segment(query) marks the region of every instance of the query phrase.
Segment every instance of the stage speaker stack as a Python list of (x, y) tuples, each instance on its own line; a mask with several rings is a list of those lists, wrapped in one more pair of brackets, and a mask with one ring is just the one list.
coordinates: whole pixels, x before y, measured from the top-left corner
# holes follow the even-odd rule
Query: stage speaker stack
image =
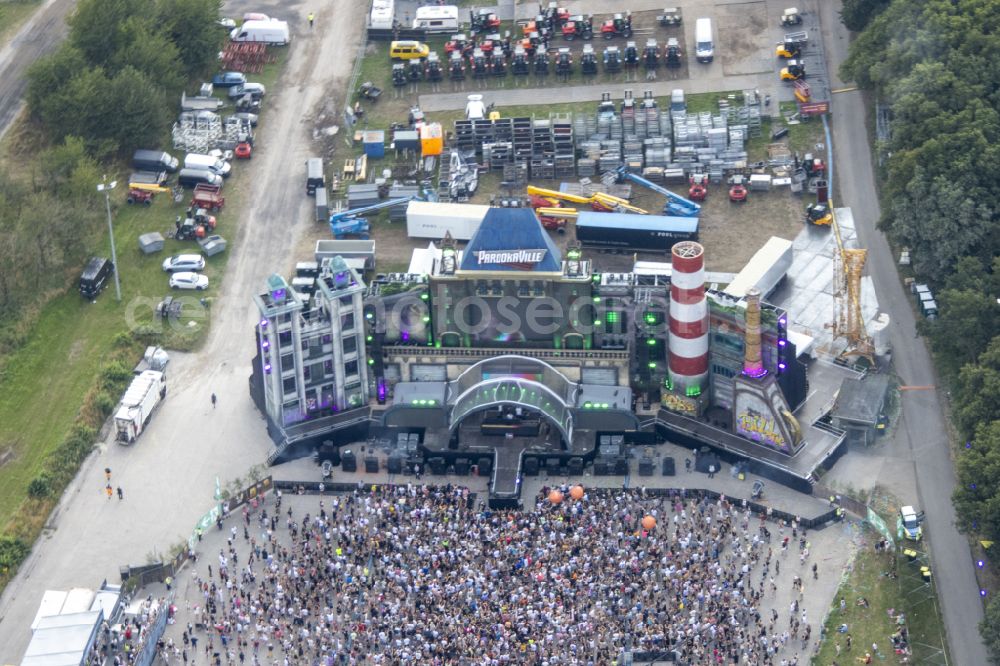
[(403, 469), (403, 458), (396, 456), (390, 456), (387, 460), (387, 469), (388, 473), (393, 474), (401, 474)]
[(523, 466), (524, 476), (538, 476), (539, 472), (539, 463), (536, 457), (524, 458)]
[(484, 457), (478, 459), (478, 472), (481, 477), (489, 476), (492, 470), (492, 458)]
[(611, 463), (607, 459), (599, 458), (594, 461), (594, 476), (607, 476), (611, 474)]
[(557, 458), (549, 458), (546, 462), (546, 470), (549, 475), (559, 475), (561, 472), (561, 461)]
[(444, 475), (446, 470), (445, 460), (440, 457), (433, 457), (427, 461), (432, 474), (439, 475)]
[(365, 458), (365, 471), (368, 473), (377, 473), (379, 470), (379, 463), (378, 458), (373, 456), (369, 456)]
[(579, 477), (583, 475), (584, 462), (582, 457), (571, 457), (567, 464), (567, 475)]
[(676, 474), (675, 465), (675, 461), (673, 457), (664, 457), (662, 463), (662, 476), (673, 476)]
[(455, 434), (450, 437), (448, 445), (449, 450), (457, 450), (459, 447), (459, 441), (458, 436), (459, 435)]
[(628, 461), (626, 457), (620, 457), (615, 460), (614, 465), (614, 469), (613, 474), (623, 476), (627, 475), (629, 471)]
[(466, 459), (457, 459), (454, 464), (455, 474), (459, 476), (467, 476), (470, 471), (470, 462)]
[(640, 459), (638, 466), (638, 475), (646, 477), (653, 476), (655, 467), (652, 458), (644, 457)]
[(349, 450), (342, 451), (341, 460), (341, 467), (344, 472), (357, 472), (357, 461), (355, 453)]

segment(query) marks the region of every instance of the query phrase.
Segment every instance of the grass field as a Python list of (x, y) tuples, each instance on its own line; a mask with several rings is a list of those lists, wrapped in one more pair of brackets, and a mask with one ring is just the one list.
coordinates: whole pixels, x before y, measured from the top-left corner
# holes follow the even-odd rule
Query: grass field
[[(197, 243), (166, 239), (164, 251), (147, 257), (138, 250), (138, 235), (157, 230), (165, 236), (174, 229), (175, 216), (183, 215), (191, 196), (188, 190), (182, 203), (174, 203), (168, 195), (159, 195), (151, 206), (125, 204), (127, 171), (108, 175), (119, 179), (119, 187), (112, 192), (112, 209), (122, 293), (122, 303), (117, 303), (112, 280), (94, 303), (82, 300), (73, 283), (64, 293), (46, 304), (25, 345), (6, 358), (0, 388), (6, 399), (0, 402), (0, 453), (13, 450), (13, 458), (0, 468), (0, 524), (10, 531), (25, 501), (27, 485), (39, 472), (46, 456), (58, 446), (75, 422), (85, 395), (94, 384), (101, 366), (114, 347), (117, 335), (142, 330), (144, 340), (153, 340), (170, 348), (193, 349), (203, 341), (210, 325), (209, 312), (199, 299), (205, 296), (207, 304), (218, 290), (239, 222), (242, 195), (250, 179), (245, 166), (237, 163), (224, 191), (227, 206), (218, 214), (218, 232), (230, 241), (226, 252), (209, 259), (205, 272), (212, 282), (207, 292), (173, 292), (186, 302), (178, 325), (170, 326), (154, 323), (153, 309), (162, 297), (170, 293), (161, 264), (165, 257), (182, 252), (198, 252)], [(279, 59), (254, 78), (272, 89), (285, 60), (284, 52), (279, 51)], [(110, 256), (110, 245), (106, 231), (92, 249), (94, 255)], [(262, 123), (267, 123), (266, 104)]]
[(5, 45), (15, 33), (41, 4), (41, 0), (0, 0), (0, 46)]
[[(847, 664), (862, 660), (866, 652), (872, 653), (873, 663), (902, 663), (894, 653), (891, 638), (904, 624), (909, 633), (909, 642), (912, 653), (909, 664), (947, 664), (946, 643), (941, 626), (941, 618), (933, 586), (924, 582), (920, 576), (920, 565), (927, 560), (921, 555), (912, 563), (900, 551), (875, 552), (873, 546), (879, 537), (874, 531), (866, 530), (861, 536), (862, 546), (844, 574), (840, 588), (825, 622), (820, 650), (812, 663), (826, 665), (833, 663)], [(847, 652), (846, 639), (849, 633), (854, 647)], [(844, 599), (846, 610), (840, 611), (840, 599)], [(857, 602), (862, 598), (868, 601), (867, 608)], [(879, 654), (872, 651), (873, 642), (878, 646)], [(848, 631), (840, 632), (841, 625), (846, 625)], [(910, 544), (899, 544), (905, 548)]]

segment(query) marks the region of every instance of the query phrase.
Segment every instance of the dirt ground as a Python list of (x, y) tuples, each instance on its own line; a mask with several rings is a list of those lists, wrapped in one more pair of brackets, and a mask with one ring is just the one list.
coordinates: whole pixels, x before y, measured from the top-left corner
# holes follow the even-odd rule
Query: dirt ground
[(771, 71), (774, 67), (774, 56), (770, 46), (766, 2), (756, 1), (717, 7), (720, 48), (724, 74), (728, 76), (759, 73)]

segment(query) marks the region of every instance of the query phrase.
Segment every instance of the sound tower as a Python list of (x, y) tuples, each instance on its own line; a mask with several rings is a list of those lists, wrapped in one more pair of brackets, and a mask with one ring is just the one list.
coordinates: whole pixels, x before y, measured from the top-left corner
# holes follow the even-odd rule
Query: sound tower
[(341, 467), (344, 472), (357, 472), (357, 461), (355, 453), (349, 450), (342, 451), (341, 460)]
[(662, 463), (662, 476), (674, 476), (676, 472), (675, 469), (675, 461), (673, 457), (664, 457)]

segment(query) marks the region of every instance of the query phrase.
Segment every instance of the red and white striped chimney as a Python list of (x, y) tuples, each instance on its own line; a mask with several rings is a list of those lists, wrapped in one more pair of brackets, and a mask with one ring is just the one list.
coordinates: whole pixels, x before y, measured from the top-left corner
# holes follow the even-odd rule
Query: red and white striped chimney
[(670, 384), (673, 391), (683, 395), (696, 396), (706, 389), (708, 370), (709, 317), (705, 292), (704, 249), (698, 242), (682, 241), (672, 247), (671, 299), (669, 309), (668, 363)]

